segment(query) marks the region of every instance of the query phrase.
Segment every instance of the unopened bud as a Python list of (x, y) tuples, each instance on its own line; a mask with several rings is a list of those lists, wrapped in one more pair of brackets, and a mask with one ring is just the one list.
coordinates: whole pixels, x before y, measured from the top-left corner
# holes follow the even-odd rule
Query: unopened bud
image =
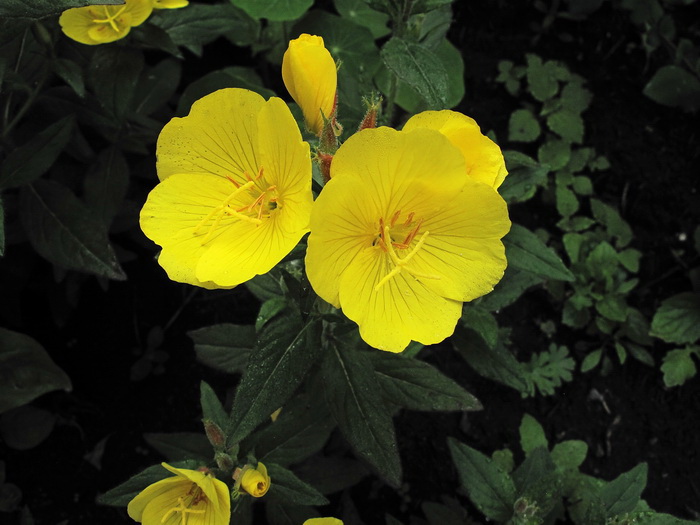
[(242, 469), (238, 468), (233, 472), (233, 478), (235, 481), (234, 489), (235, 497), (239, 497), (242, 491), (256, 498), (264, 496), (270, 488), (271, 480), (268, 474), (265, 466), (262, 462), (258, 462), (257, 467), (247, 464)]
[(231, 471), (234, 465), (232, 457), (228, 454), (224, 452), (218, 451), (215, 455), (215, 461), (219, 469), (226, 471)]
[(214, 448), (218, 451), (223, 450), (226, 441), (226, 437), (224, 432), (216, 423), (206, 418), (202, 420), (205, 430), (206, 435), (209, 441)]
[(331, 176), (330, 172), (331, 164), (333, 159), (333, 155), (319, 152), (317, 155), (317, 159), (319, 163), (320, 171), (325, 184), (330, 180)]
[(370, 128), (375, 128), (377, 124), (377, 118), (381, 108), (382, 98), (380, 95), (372, 94), (370, 98), (363, 98), (363, 103), (368, 108), (363, 119), (358, 127), (358, 131)]

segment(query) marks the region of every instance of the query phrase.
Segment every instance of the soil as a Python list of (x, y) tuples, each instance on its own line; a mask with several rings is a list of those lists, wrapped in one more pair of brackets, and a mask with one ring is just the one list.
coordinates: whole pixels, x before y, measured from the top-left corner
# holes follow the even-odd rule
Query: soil
[[(2, 310), (3, 326), (30, 334), (46, 347), (73, 381), (73, 391), (49, 393), (33, 403), (59, 415), (51, 436), (31, 450), (15, 451), (0, 442), (0, 455), (6, 463), (7, 481), (17, 485), (37, 524), (131, 523), (124, 510), (96, 505), (95, 497), (162, 459), (143, 439), (144, 432), (200, 432), (199, 383), (204, 378), (221, 394), (233, 387), (230, 379), (197, 364), (186, 331), (219, 322), (253, 323), (259, 302), (242, 286), (232, 291), (198, 292), (169, 281), (152, 259), (154, 250), (145, 240), (117, 234), (115, 241), (136, 256), (123, 266), (130, 280), (110, 283), (104, 288), (94, 279), (72, 276), (57, 285), (49, 265), (14, 247), (13, 261), (0, 260), (0, 274), (9, 275), (22, 265), (28, 281), (11, 286), (6, 276), (1, 283), (9, 295), (21, 292), (21, 313)], [(655, 104), (641, 93), (652, 68), (639, 44), (639, 32), (626, 15), (608, 2), (582, 22), (558, 20), (544, 32), (534, 28), (545, 17), (526, 2), (500, 2), (455, 2), (455, 18), (449, 39), (462, 51), (466, 67), (466, 97), (458, 109), (506, 138), (508, 117), (517, 103), (495, 80), (499, 59), (523, 63), (525, 51), (562, 61), (585, 78), (595, 97), (586, 115), (586, 142), (608, 157), (613, 168), (593, 179), (598, 196), (618, 206), (635, 233), (633, 245), (644, 253), (640, 278), (647, 285), (637, 299), (648, 314), (667, 296), (689, 289), (685, 266), (692, 263), (692, 232), (700, 222), (696, 181), (700, 160), (694, 116)], [(579, 374), (552, 396), (527, 399), (474, 373), (447, 343), (426, 351), (426, 358), (482, 400), (484, 411), (466, 414), (400, 413), (395, 419), (406, 484), (397, 493), (368, 478), (350, 492), (364, 523), (383, 524), (385, 511), (401, 519), (420, 514), (421, 503), (457, 493), (457, 477), (444, 440), (450, 435), (486, 453), (505, 447), (519, 450), (517, 430), (524, 412), (540, 420), (551, 442), (579, 438), (590, 446), (582, 471), (610, 480), (645, 460), (649, 466), (649, 483), (643, 495), (652, 508), (692, 520), (700, 514), (700, 434), (696, 429), (700, 406), (700, 381), (696, 378), (680, 388), (665, 389), (660, 372), (630, 360), (603, 378), (599, 373)], [(545, 292), (536, 291), (499, 314), (499, 321), (512, 325), (532, 345), (546, 342), (542, 333), (532, 327), (532, 308), (543, 309), (543, 317), (558, 318)], [(170, 324), (159, 352), (145, 354), (149, 330)], [(523, 204), (510, 211), (515, 219), (526, 223), (542, 215), (536, 204)], [(206, 50), (203, 60), (229, 50), (229, 44), (219, 41)], [(653, 349), (657, 363), (669, 347), (659, 344)], [(1, 523), (19, 522), (16, 514), (0, 514)], [(692, 32), (692, 15), (678, 31)]]

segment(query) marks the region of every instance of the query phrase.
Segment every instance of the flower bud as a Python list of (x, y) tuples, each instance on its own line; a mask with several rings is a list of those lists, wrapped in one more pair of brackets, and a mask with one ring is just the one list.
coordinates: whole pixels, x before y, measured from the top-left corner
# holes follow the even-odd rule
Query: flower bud
[(251, 465), (244, 466), (243, 469), (233, 474), (236, 481), (236, 488), (257, 498), (264, 496), (270, 488), (271, 481), (266, 468), (263, 463), (259, 462), (256, 468)]
[(222, 450), (225, 445), (226, 439), (224, 432), (214, 421), (205, 418), (202, 420), (205, 430), (206, 435), (209, 441), (214, 448), (218, 451)]
[(324, 118), (333, 119), (336, 107), (335, 106), (337, 83), (337, 70), (335, 62), (329, 52), (324, 46), (323, 37), (303, 34), (296, 39), (290, 41), (288, 48), (284, 54), (282, 66), (282, 76), (286, 87), (292, 97), (301, 108), (308, 128), (318, 136), (323, 129), (324, 125)]
[(377, 122), (377, 117), (381, 108), (382, 96), (373, 94), (370, 98), (363, 98), (363, 104), (368, 108), (363, 119), (358, 127), (358, 131), (370, 128), (376, 128)]
[(224, 452), (218, 451), (215, 454), (215, 461), (219, 469), (226, 471), (231, 471), (233, 468), (233, 460), (230, 455)]

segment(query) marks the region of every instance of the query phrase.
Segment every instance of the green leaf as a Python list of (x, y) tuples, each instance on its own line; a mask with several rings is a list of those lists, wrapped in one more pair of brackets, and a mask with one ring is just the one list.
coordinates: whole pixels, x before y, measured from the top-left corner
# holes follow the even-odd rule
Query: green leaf
[(73, 131), (75, 120), (73, 116), (68, 116), (48, 126), (25, 143), (11, 151), (4, 160), (0, 169), (0, 190), (20, 186), (32, 182), (40, 177), (49, 170), (68, 143)]
[(0, 413), (28, 403), (39, 396), (50, 391), (62, 389), (68, 391), (72, 389), (71, 381), (64, 371), (53, 362), (48, 354), (38, 342), (29, 336), (16, 332), (0, 328)]
[[(244, 12), (229, 4), (207, 5), (191, 3), (184, 9), (166, 10), (158, 16), (152, 17), (151, 22), (165, 31), (176, 46), (184, 46), (195, 52), (199, 47), (212, 42), (220, 36), (229, 35), (245, 36), (241, 44), (249, 40), (253, 42), (253, 35), (257, 32), (258, 24), (248, 18)], [(254, 2), (264, 8), (277, 2)]]
[(255, 330), (259, 332), (263, 327), (263, 326), (277, 315), (284, 311), (288, 304), (286, 297), (273, 297), (273, 298), (266, 300), (261, 306), (255, 322)]
[[(7, 446), (15, 450), (29, 450), (39, 445), (49, 436), (53, 429), (58, 416), (41, 408), (30, 405), (24, 405), (5, 412), (0, 416), (0, 437)], [(0, 482), (0, 488), (4, 484)]]
[(530, 451), (523, 463), (513, 472), (512, 478), (519, 495), (528, 499), (536, 501), (541, 512), (546, 513), (550, 510), (551, 504), (551, 500), (556, 497), (557, 488), (554, 479), (555, 466), (546, 447), (540, 446)]
[(538, 150), (538, 161), (542, 164), (548, 166), (550, 170), (555, 171), (562, 169), (569, 163), (571, 155), (571, 145), (564, 140), (552, 139), (544, 143)]
[(389, 21), (388, 15), (372, 9), (364, 0), (333, 0), (333, 4), (340, 15), (358, 24), (366, 27), (371, 31), (372, 35), (375, 39), (380, 38), (387, 35), (391, 32), (387, 25)]
[(539, 447), (543, 447), (547, 449), (549, 445), (543, 428), (536, 419), (528, 414), (524, 414), (519, 430), (521, 447), (527, 456), (534, 450)]
[(475, 333), (465, 329), (458, 325), (451, 339), (454, 347), (471, 367), (475, 369), (480, 375), (492, 379), (524, 393), (529, 391), (528, 383), (523, 378), (523, 371), (522, 366), (508, 350), (501, 343), (492, 349), (488, 347), (481, 337)]
[(90, 65), (90, 78), (94, 92), (103, 108), (108, 112), (120, 123), (124, 120), (132, 104), (137, 83), (144, 65), (143, 53), (132, 48), (121, 46), (98, 46), (93, 55)]
[(256, 342), (256, 334), (253, 325), (239, 325), (223, 323), (187, 332), (188, 336), (193, 340), (197, 360), (208, 366), (220, 371), (231, 374), (243, 372), (248, 361), (250, 353)]
[(643, 93), (656, 102), (668, 106), (675, 107), (679, 107), (687, 111), (695, 112), (700, 108), (700, 80), (695, 76), (686, 70), (676, 65), (667, 65), (660, 68), (644, 88)]
[(510, 141), (519, 142), (534, 142), (539, 136), (541, 132), (540, 124), (530, 110), (524, 109), (518, 109), (511, 114), (508, 127), (508, 136)]
[(555, 193), (557, 210), (561, 216), (566, 218), (575, 214), (579, 209), (579, 202), (574, 192), (567, 187), (562, 185), (556, 187)]
[(481, 403), (472, 395), (455, 382), (430, 365), (422, 361), (396, 354), (384, 352), (370, 351), (369, 356), (371, 361), (374, 366), (378, 382), (388, 400), (397, 405), (412, 410), (441, 411), (465, 411), (478, 410), (482, 408)]
[(530, 272), (519, 270), (512, 266), (508, 266), (502, 279), (495, 287), (493, 291), (481, 299), (480, 306), (490, 311), (497, 311), (513, 303), (522, 296), (522, 294), (530, 288), (544, 281), (543, 277), (537, 276)]
[(677, 349), (669, 351), (663, 358), (663, 363), (660, 368), (663, 373), (663, 379), (664, 383), (667, 387), (682, 386), (685, 382), (695, 376), (697, 372), (696, 366), (692, 358), (692, 353), (693, 347), (683, 349)]
[(270, 0), (263, 2), (256, 0), (230, 0), (235, 6), (245, 11), (248, 15), (257, 20), (264, 18), (273, 21), (286, 21), (295, 20), (301, 17), (313, 4), (313, 0)]
[(39, 19), (60, 14), (65, 10), (70, 8), (83, 7), (89, 5), (115, 5), (122, 4), (123, 0), (3, 0), (0, 4), (0, 17), (11, 18), (18, 18)]
[(51, 64), (53, 71), (71, 87), (80, 98), (85, 97), (85, 87), (84, 74), (82, 68), (77, 64), (71, 60), (63, 58), (55, 58)]
[(513, 515), (513, 506), (517, 496), (515, 486), (512, 479), (505, 473), (500, 470), (490, 458), (462, 443), (452, 438), (448, 438), (448, 444), (453, 461), (457, 469), (462, 487), (466, 490), (471, 501), (482, 513), (492, 520), (505, 523)]
[(563, 109), (550, 114), (547, 118), (547, 125), (549, 129), (560, 136), (565, 142), (579, 144), (583, 143), (584, 127), (583, 119), (577, 114), (565, 109)]
[[(97, 497), (97, 502), (104, 505), (126, 507), (131, 500), (140, 492), (148, 486), (167, 477), (172, 477), (172, 473), (159, 464), (149, 467), (140, 473), (114, 488)], [(201, 465), (201, 462), (194, 460), (169, 463), (172, 467), (195, 469)]]
[(563, 88), (561, 94), (561, 104), (564, 109), (574, 113), (579, 114), (588, 108), (592, 99), (592, 95), (590, 91), (585, 88), (579, 83), (569, 82)]
[(548, 351), (533, 354), (529, 363), (523, 363), (523, 367), (529, 374), (530, 383), (532, 386), (528, 394), (534, 395), (537, 388), (543, 395), (553, 395), (556, 389), (564, 382), (572, 381), (572, 372), (576, 364), (569, 355), (568, 350), (565, 346), (558, 346), (552, 342)]
[(303, 379), (306, 373), (320, 355), (322, 348), (319, 340), (320, 334), (320, 322), (315, 317), (303, 324), (297, 311), (290, 310), (267, 323), (259, 337), (258, 344), (251, 354), (249, 362), (238, 387), (231, 411), (231, 425), (228, 433), (230, 444), (235, 444), (245, 437), (259, 424), (266, 419), (291, 396)]
[(588, 354), (584, 359), (581, 364), (581, 372), (585, 373), (591, 370), (596, 367), (599, 363), (602, 356), (602, 349), (598, 349)]
[(620, 215), (616, 209), (596, 199), (592, 198), (590, 201), (594, 218), (604, 225), (610, 235), (617, 238), (616, 248), (623, 248), (629, 244), (633, 236), (632, 232), (628, 224)]
[(392, 37), (382, 48), (380, 54), (385, 65), (398, 78), (417, 91), (420, 96), (424, 98), (429, 109), (441, 109), (446, 107), (448, 91), (447, 82), (447, 74), (442, 63), (431, 50), (420, 44), (408, 41), (398, 37)]
[(549, 169), (545, 166), (540, 165), (537, 161), (519, 152), (510, 150), (503, 152), (507, 168), (509, 173), (502, 185), (498, 190), (501, 195), (508, 203), (521, 202), (525, 202), (534, 196), (538, 187), (545, 184)]
[(544, 244), (536, 235), (529, 230), (517, 224), (513, 224), (510, 231), (503, 240), (506, 250), (506, 256), (508, 263), (518, 269), (527, 271), (544, 278), (572, 282), (576, 279), (574, 275), (569, 271), (555, 252)]
[(498, 341), (498, 332), (499, 328), (496, 320), (488, 310), (482, 307), (469, 304), (465, 304), (463, 308), (463, 313), (460, 322), (466, 328), (473, 330), (478, 333), (491, 348), (495, 347)]
[(209, 384), (204, 381), (200, 381), (200, 401), (202, 409), (203, 418), (212, 421), (222, 429), (226, 429), (228, 424), (228, 417), (222, 404), (218, 397)]
[(319, 492), (314, 488), (301, 480), (289, 470), (275, 463), (265, 464), (271, 480), (269, 495), (270, 499), (274, 501), (298, 505), (324, 505), (328, 504), (328, 500)]
[(692, 343), (700, 339), (700, 294), (695, 292), (684, 292), (664, 300), (652, 319), (650, 334), (669, 343)]
[(284, 406), (277, 420), (272, 423), (257, 434), (255, 438), (255, 455), (266, 464), (270, 461), (284, 466), (300, 462), (320, 450), (328, 439), (335, 426), (326, 407), (316, 399), (311, 399), (307, 396), (298, 396)]
[(56, 182), (45, 180), (38, 180), (34, 184), (24, 187), (20, 195), (20, 216), (32, 246), (41, 255), (53, 263), (66, 268), (90, 273), (116, 280), (125, 280), (126, 276), (121, 268), (111, 247), (103, 223), (69, 190)]
[(144, 438), (147, 443), (165, 457), (169, 463), (175, 461), (196, 460), (202, 463), (208, 462), (213, 455), (212, 447), (206, 437), (203, 433), (181, 432), (175, 432), (173, 433), (145, 433)]
[(84, 194), (86, 203), (101, 220), (105, 227), (109, 227), (119, 211), (127, 190), (129, 182), (129, 167), (124, 156), (119, 149), (113, 146), (102, 151), (88, 172), (83, 182), (84, 186)]
[(143, 115), (149, 115), (165, 105), (177, 90), (180, 81), (182, 68), (181, 63), (173, 59), (165, 59), (153, 67), (144, 71), (135, 88), (134, 103), (134, 112)]
[(559, 85), (557, 79), (557, 75), (559, 66), (553, 61), (548, 61), (544, 64), (541, 58), (532, 54), (526, 54), (527, 64), (527, 80), (530, 93), (540, 102), (544, 102), (550, 99), (556, 95), (559, 89)]
[(573, 188), (575, 192), (579, 195), (585, 196), (589, 196), (593, 194), (594, 189), (590, 178), (586, 176), (576, 176), (574, 179)]
[(342, 433), (358, 455), (372, 465), (384, 479), (393, 486), (398, 487), (401, 479), (401, 467), (391, 415), (382, 401), (381, 391), (371, 363), (365, 355), (349, 345), (336, 344), (329, 348), (323, 364), (323, 374), (326, 397), (332, 413)]
[(628, 306), (623, 296), (610, 294), (605, 296), (601, 300), (596, 302), (595, 307), (599, 314), (612, 321), (623, 322), (626, 320), (628, 312)]
[(586, 442), (578, 440), (568, 440), (555, 445), (551, 452), (551, 458), (559, 470), (574, 470), (579, 468), (586, 458), (588, 451), (588, 446)]
[(639, 501), (641, 494), (645, 487), (647, 482), (647, 474), (648, 468), (646, 463), (642, 463), (607, 484), (601, 491), (601, 498), (604, 505), (607, 517), (612, 517), (616, 515), (632, 511)]

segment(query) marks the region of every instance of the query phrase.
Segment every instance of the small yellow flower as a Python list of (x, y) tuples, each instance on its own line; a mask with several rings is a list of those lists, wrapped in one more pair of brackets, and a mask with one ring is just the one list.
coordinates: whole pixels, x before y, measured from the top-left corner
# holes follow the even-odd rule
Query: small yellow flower
[(69, 9), (63, 12), (59, 19), (59, 23), (64, 33), (70, 38), (78, 42), (89, 45), (97, 45), (112, 42), (123, 38), (129, 33), (131, 28), (142, 24), (151, 14), (153, 7), (152, 0), (125, 0), (125, 5), (96, 5)]
[(312, 201), (309, 145), (302, 140), (297, 124), (285, 103), (275, 96), (266, 101), (259, 95), (249, 90), (232, 88), (217, 91), (195, 102), (188, 116), (171, 120), (162, 130), (157, 143), (157, 171), (161, 182), (151, 191), (140, 215), (141, 227), (146, 236), (162, 247), (158, 261), (172, 280), (209, 288), (230, 288), (268, 271), (293, 249), (308, 229)]
[(338, 150), (331, 166), (331, 177), (314, 204), (306, 260), (307, 273), (311, 284), (318, 295), (338, 308), (359, 325), (361, 337), (372, 347), (393, 352), (402, 351), (412, 339), (424, 344), (438, 343), (452, 334), (462, 311), (462, 303), (487, 294), (502, 277), (506, 264), (502, 238), (511, 227), (505, 202), (492, 187), (465, 176), (466, 165), (463, 155), (443, 134), (431, 129), (396, 131), (388, 128), (365, 129), (350, 137)]
[(239, 474), (239, 481), (240, 489), (254, 497), (258, 498), (264, 496), (270, 488), (271, 480), (268, 474), (265, 466), (262, 462), (258, 462), (257, 468), (252, 467), (252, 465), (246, 465)]
[(162, 462), (162, 466), (176, 475), (152, 484), (139, 493), (128, 505), (127, 510), (130, 517), (144, 525), (178, 525), (188, 523), (192, 525), (228, 525), (230, 520), (230, 493), (226, 484), (205, 472), (175, 468)]
[(290, 41), (288, 48), (283, 56), (282, 73), (284, 83), (291, 96), (301, 108), (308, 128), (317, 135), (323, 130), (323, 116), (330, 118), (334, 110), (337, 85), (337, 70), (336, 65), (330, 53), (324, 46), (323, 37), (306, 34), (302, 34), (296, 39)]
[(475, 180), (482, 182), (496, 189), (500, 186), (507, 174), (505, 163), (501, 150), (493, 141), (481, 133), (479, 126), (473, 119), (458, 112), (447, 110), (440, 111), (425, 111), (410, 118), (403, 128), (406, 131), (421, 128), (433, 129), (445, 135), (462, 153), (465, 159), (468, 175)]
[(321, 517), (317, 518), (312, 518), (305, 521), (303, 525), (343, 525), (342, 521), (336, 518), (330, 517)]
[(153, 0), (153, 9), (173, 9), (185, 7), (189, 4), (189, 0)]

